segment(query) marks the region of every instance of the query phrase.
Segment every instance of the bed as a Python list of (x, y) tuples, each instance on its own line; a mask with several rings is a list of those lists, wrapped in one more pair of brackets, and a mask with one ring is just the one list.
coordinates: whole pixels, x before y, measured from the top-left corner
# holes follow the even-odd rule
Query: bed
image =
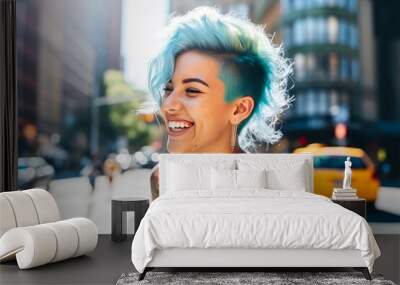
[(147, 271), (155, 268), (210, 267), (256, 268), (285, 267), (351, 267), (362, 271), (366, 278), (370, 280), (374, 260), (381, 255), (368, 223), (360, 216), (344, 208), (325, 197), (313, 194), (313, 159), (311, 154), (161, 154), (160, 159), (160, 197), (153, 202), (140, 224), (132, 243), (132, 261), (136, 269), (141, 273), (138, 279), (143, 279)]

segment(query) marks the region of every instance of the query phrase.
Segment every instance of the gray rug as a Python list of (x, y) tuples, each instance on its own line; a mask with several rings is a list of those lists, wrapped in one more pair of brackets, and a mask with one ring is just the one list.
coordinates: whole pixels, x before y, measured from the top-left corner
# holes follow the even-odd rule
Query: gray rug
[(123, 273), (115, 285), (152, 284), (162, 285), (165, 284), (179, 285), (194, 284), (211, 284), (215, 285), (220, 284), (226, 285), (237, 284), (282, 284), (286, 285), (299, 284), (329, 284), (327, 285), (363, 284), (396, 285), (392, 281), (384, 280), (382, 276), (372, 274), (373, 281), (366, 280), (360, 272), (155, 272), (149, 271), (144, 280), (138, 281), (139, 273)]

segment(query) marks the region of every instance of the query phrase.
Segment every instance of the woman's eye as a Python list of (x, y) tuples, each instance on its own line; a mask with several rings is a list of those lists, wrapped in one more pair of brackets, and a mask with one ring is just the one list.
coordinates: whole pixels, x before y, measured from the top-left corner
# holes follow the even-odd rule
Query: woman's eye
[(185, 92), (195, 94), (202, 93), (204, 92), (199, 91), (201, 90), (190, 88), (189, 88), (185, 90), (187, 91)]

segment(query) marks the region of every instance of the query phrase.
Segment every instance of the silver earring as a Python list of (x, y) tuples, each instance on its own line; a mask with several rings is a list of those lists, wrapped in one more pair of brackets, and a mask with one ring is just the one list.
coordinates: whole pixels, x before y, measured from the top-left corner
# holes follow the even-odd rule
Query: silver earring
[(236, 144), (237, 127), (237, 124), (234, 124), (232, 125), (233, 129), (232, 127), (231, 140), (231, 150), (234, 151)]

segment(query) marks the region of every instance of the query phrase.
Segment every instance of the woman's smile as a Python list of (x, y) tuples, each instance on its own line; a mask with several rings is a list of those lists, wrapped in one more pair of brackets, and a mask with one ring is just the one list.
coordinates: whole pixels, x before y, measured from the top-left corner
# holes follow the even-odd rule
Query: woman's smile
[(167, 122), (167, 128), (168, 136), (172, 139), (179, 139), (183, 137), (183, 135), (188, 133), (194, 128), (194, 124), (195, 123), (184, 120), (171, 120)]

